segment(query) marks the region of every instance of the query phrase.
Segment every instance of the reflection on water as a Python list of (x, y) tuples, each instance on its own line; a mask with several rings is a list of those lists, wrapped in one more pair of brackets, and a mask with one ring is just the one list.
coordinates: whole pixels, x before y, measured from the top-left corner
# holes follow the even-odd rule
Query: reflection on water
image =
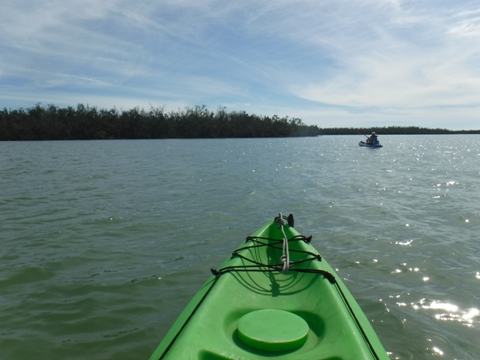
[[(459, 322), (463, 325), (470, 327), (474, 327), (474, 319), (480, 316), (480, 312), (477, 308), (473, 308), (465, 310), (460, 309), (457, 305), (445, 302), (437, 301), (436, 300), (430, 301), (425, 298), (416, 303), (412, 303), (411, 306), (416, 310), (434, 310), (434, 315), (435, 319), (445, 321), (452, 321)], [(398, 306), (407, 306), (407, 303), (397, 303)], [(441, 312), (437, 311), (440, 310)]]
[(444, 353), (443, 351), (438, 348), (434, 346), (432, 349), (435, 354), (442, 356)]

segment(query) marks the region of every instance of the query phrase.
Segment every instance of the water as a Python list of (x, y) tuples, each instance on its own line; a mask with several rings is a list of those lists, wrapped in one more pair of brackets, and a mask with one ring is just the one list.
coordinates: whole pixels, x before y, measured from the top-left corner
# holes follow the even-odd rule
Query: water
[(210, 274), (246, 236), (281, 212), (295, 214), (297, 231), (313, 236), (313, 244), (339, 273), (366, 313), (392, 359), (480, 359), (480, 247), (478, 239), (480, 220), (480, 136), (380, 136), (384, 149), (367, 149), (356, 146), (361, 137), (346, 136), (288, 139), (163, 140), (134, 141), (0, 142), (0, 359), (147, 359), (185, 305)]

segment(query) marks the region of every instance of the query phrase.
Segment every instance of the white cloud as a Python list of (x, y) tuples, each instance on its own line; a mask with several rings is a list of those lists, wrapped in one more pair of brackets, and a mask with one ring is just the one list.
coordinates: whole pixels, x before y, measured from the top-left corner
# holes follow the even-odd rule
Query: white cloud
[(356, 58), (356, 67), (338, 75), (326, 83), (320, 84), (304, 84), (293, 86), (293, 92), (298, 96), (309, 100), (336, 105), (349, 105), (359, 107), (398, 107), (411, 108), (422, 107), (480, 105), (480, 76), (464, 66), (462, 57), (457, 58), (453, 55), (445, 58), (429, 57), (427, 53), (423, 57), (406, 54), (400, 54), (398, 58), (387, 60), (373, 57)]

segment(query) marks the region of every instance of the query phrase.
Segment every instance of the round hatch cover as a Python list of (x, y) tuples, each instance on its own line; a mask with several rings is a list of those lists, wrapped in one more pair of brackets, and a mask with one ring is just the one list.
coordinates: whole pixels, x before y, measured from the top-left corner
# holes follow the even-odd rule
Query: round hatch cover
[(242, 342), (256, 349), (275, 352), (295, 350), (299, 348), (306, 342), (309, 329), (307, 322), (299, 316), (287, 311), (272, 309), (265, 309), (251, 312), (245, 315), (239, 320), (238, 327), (238, 335)]

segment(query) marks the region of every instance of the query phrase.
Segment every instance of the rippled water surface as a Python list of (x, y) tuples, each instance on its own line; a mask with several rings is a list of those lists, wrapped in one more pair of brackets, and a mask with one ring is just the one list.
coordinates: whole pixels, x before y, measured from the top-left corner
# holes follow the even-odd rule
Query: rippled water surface
[(367, 315), (392, 359), (480, 359), (480, 136), (380, 136), (384, 149), (358, 148), (360, 137), (350, 136), (286, 139), (166, 140), (135, 141), (0, 142), (0, 359), (147, 359), (185, 305), (210, 274), (208, 269), (217, 267), (245, 237), (279, 213), (294, 213), (298, 232), (313, 236), (313, 243), (343, 279)]

